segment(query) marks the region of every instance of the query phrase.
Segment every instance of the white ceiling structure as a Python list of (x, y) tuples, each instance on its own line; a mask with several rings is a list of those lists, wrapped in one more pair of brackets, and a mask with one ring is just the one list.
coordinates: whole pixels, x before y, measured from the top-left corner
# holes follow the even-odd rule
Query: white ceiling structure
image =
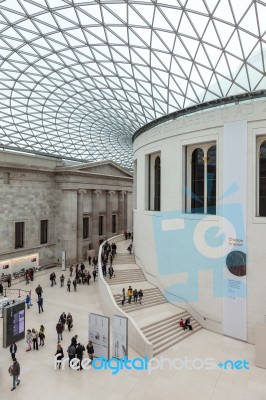
[(266, 2), (257, 0), (94, 0), (0, 0), (0, 147), (84, 162), (110, 159), (124, 166), (131, 166), (132, 136), (135, 131), (152, 120), (194, 104), (266, 88), (265, 66), (266, 58)]

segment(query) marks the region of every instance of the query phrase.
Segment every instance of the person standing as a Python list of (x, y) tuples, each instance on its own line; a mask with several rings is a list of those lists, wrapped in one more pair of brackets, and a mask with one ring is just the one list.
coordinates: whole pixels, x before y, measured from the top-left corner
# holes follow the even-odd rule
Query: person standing
[(42, 292), (43, 292), (42, 288), (39, 284), (36, 289), (35, 290), (35, 291), (39, 298), (40, 297), (42, 296)]
[(86, 346), (88, 354), (90, 360), (92, 361), (94, 357), (94, 350), (93, 346), (92, 341), (89, 341), (87, 346)]
[(128, 303), (131, 304), (131, 300), (133, 293), (132, 287), (130, 285), (127, 292), (128, 298)]
[(0, 294), (2, 297), (3, 293), (3, 286), (1, 281), (0, 283)]
[(32, 336), (33, 346), (33, 350), (38, 350), (38, 332), (34, 329), (32, 329)]
[(71, 314), (69, 312), (66, 319), (66, 321), (68, 328), (68, 329), (70, 333), (72, 326), (73, 328), (73, 318)]
[(62, 359), (64, 356), (63, 349), (61, 345), (60, 344), (59, 342), (57, 345), (57, 350), (55, 354), (56, 357), (57, 355), (57, 363), (59, 370), (61, 367)]
[(88, 272), (87, 278), (87, 282), (89, 286), (89, 282), (91, 278), (90, 272)]
[(91, 266), (91, 261), (92, 259), (90, 255), (88, 258), (89, 265)]
[(62, 274), (60, 278), (61, 287), (65, 286), (64, 285), (64, 282), (65, 278), (63, 274)]
[(85, 350), (84, 346), (81, 344), (79, 342), (76, 348), (76, 355), (79, 361), (79, 370), (80, 370), (84, 369), (82, 367), (83, 353)]
[(44, 345), (45, 333), (44, 335), (45, 330), (44, 325), (42, 325), (40, 326), (39, 335), (39, 340), (40, 338), (39, 346), (43, 346)]
[(134, 289), (133, 294), (134, 302), (137, 303), (138, 295), (138, 290), (136, 289)]
[(61, 324), (62, 322), (63, 328), (63, 332), (65, 329), (66, 320), (66, 316), (65, 312), (61, 312), (63, 313), (60, 315), (60, 319), (59, 317)]
[(26, 296), (25, 302), (27, 306), (27, 309), (30, 309), (30, 305), (31, 301), (29, 294)]
[(40, 313), (42, 312), (40, 311), (44, 312), (43, 307), (43, 298), (42, 297), (38, 297), (37, 303), (38, 303), (39, 314)]
[(16, 358), (14, 358), (13, 361), (13, 365), (9, 367), (8, 371), (11, 377), (12, 375), (13, 379), (13, 386), (11, 390), (12, 391), (16, 389), (16, 385), (18, 386), (20, 383), (19, 377), (20, 375), (20, 365)]
[(67, 291), (69, 291), (70, 293), (71, 282), (70, 278), (68, 278), (67, 283)]
[(11, 287), (11, 274), (9, 274), (7, 279), (8, 287), (8, 288)]
[(139, 299), (139, 300), (140, 305), (143, 297), (143, 292), (141, 288), (138, 293)]
[(70, 270), (70, 277), (72, 277), (73, 271), (73, 265), (71, 265)]
[(75, 335), (71, 340), (71, 345), (73, 345), (76, 349), (77, 343), (77, 339), (78, 335)]
[(13, 359), (16, 358), (17, 346), (15, 343), (15, 342), (11, 344), (10, 347), (11, 358)]
[(63, 325), (60, 320), (59, 320), (56, 326), (56, 331), (58, 335), (58, 343), (60, 343), (60, 337), (62, 341), (63, 339), (63, 335), (62, 337), (63, 329)]
[(30, 280), (30, 275), (28, 270), (27, 270), (25, 275), (26, 283), (27, 284), (29, 284)]
[(94, 268), (92, 275), (93, 273), (94, 283), (96, 278), (97, 273), (95, 269)]
[(122, 299), (122, 305), (123, 307), (126, 298), (125, 289), (124, 287), (122, 290), (121, 301)]
[(68, 351), (69, 361), (69, 366), (70, 368), (70, 364), (71, 360), (75, 358), (76, 354), (76, 350), (75, 345), (74, 347), (72, 343), (68, 348), (67, 353)]
[(26, 351), (29, 351), (33, 348), (31, 347), (32, 341), (32, 334), (30, 329), (27, 330), (26, 338), (26, 342), (28, 345), (28, 347)]

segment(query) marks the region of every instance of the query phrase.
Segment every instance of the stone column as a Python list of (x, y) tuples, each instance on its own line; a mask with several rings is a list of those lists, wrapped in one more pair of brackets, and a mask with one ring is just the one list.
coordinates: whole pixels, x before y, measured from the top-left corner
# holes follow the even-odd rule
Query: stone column
[(79, 189), (77, 193), (77, 260), (78, 262), (83, 260), (83, 196), (86, 192), (87, 191), (83, 189)]
[(112, 230), (112, 213), (113, 209), (112, 202), (113, 195), (116, 193), (113, 191), (106, 190), (106, 233), (107, 239), (111, 237), (113, 235)]
[(127, 192), (124, 192), (124, 231), (126, 231), (127, 233), (128, 229), (127, 216), (128, 210), (128, 197)]
[(118, 234), (120, 234), (124, 233), (125, 229), (124, 228), (124, 215), (125, 211), (124, 202), (125, 192), (123, 191), (119, 191), (118, 194)]
[(92, 243), (92, 247), (95, 251), (97, 257), (97, 254), (99, 246), (99, 199), (101, 192), (101, 190), (93, 190), (92, 193), (92, 235), (91, 239)]

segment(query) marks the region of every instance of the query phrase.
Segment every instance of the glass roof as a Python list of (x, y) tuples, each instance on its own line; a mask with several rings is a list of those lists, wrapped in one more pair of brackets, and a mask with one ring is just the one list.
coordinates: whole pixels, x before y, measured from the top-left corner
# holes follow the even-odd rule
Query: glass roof
[(266, 2), (257, 0), (103, 0), (5, 0), (0, 2), (0, 147), (82, 161), (110, 159), (124, 166), (130, 166), (132, 153), (131, 135), (143, 125), (164, 115), (194, 104), (242, 93), (266, 88), (265, 64), (266, 60)]

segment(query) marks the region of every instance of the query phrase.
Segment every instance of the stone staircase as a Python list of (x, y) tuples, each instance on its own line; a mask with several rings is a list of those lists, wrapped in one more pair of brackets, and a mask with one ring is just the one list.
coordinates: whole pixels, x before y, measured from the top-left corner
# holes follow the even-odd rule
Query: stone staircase
[[(161, 304), (167, 303), (167, 301), (160, 291), (157, 287), (152, 288), (148, 289), (143, 289), (144, 295), (142, 299), (142, 304), (139, 303), (139, 298), (136, 304), (132, 296), (131, 304), (128, 303), (126, 299), (124, 306), (122, 306), (121, 294), (117, 294), (113, 296), (116, 301), (117, 305), (127, 313), (142, 309), (144, 308), (151, 307)], [(141, 286), (136, 289), (141, 289)], [(134, 285), (132, 285), (133, 290), (134, 289)], [(128, 288), (126, 286), (126, 293)]]
[[(134, 255), (117, 253), (115, 257), (113, 265), (114, 271), (114, 276), (110, 280), (108, 273), (104, 280), (110, 285), (118, 285), (117, 291), (120, 293), (112, 294), (118, 306), (126, 313), (136, 312), (151, 307), (155, 308), (151, 310), (154, 315), (161, 313), (160, 306), (164, 307), (164, 304), (168, 303), (166, 299), (161, 292), (158, 287), (154, 286), (145, 289), (145, 285), (141, 286), (144, 281), (147, 286), (147, 281), (141, 269), (135, 263)], [(155, 322), (141, 328), (143, 333), (153, 346), (153, 355), (155, 356), (189, 336), (202, 328), (200, 324), (185, 310), (181, 312), (179, 308), (179, 312), (166, 318), (162, 318)], [(142, 304), (139, 304), (139, 298), (136, 304), (132, 296), (131, 305), (127, 301), (127, 297), (123, 307), (121, 297), (121, 285), (123, 285), (127, 293), (128, 286), (131, 285), (133, 290), (136, 288), (137, 290), (142, 289), (144, 294), (142, 300)], [(184, 330), (178, 325), (182, 317), (184, 320), (189, 317), (194, 331)], [(115, 287), (111, 290), (115, 293), (116, 289)], [(126, 267), (127, 264), (131, 266)]]
[[(153, 345), (153, 357), (165, 350), (174, 345), (180, 341), (196, 332), (202, 328), (200, 324), (186, 311), (184, 311), (176, 315), (162, 319), (158, 321), (141, 328), (142, 332)], [(181, 318), (184, 320), (189, 317), (194, 331), (185, 330), (178, 326)]]

